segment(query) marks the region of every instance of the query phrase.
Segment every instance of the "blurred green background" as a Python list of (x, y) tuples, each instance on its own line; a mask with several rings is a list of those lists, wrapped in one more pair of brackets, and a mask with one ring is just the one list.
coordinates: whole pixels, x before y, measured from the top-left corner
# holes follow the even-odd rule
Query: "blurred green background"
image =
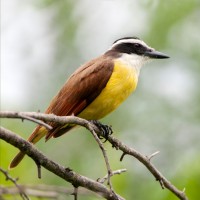
[[(200, 0), (184, 0), (180, 1), (174, 0), (163, 1), (153, 0), (143, 0), (139, 1), (133, 0), (61, 0), (57, 1), (49, 0), (16, 1), (4, 0), (1, 7), (2, 14), (1, 47), (2, 51), (1, 68), (1, 110), (32, 111), (44, 111), (51, 99), (61, 87), (72, 72), (85, 62), (101, 54), (108, 49), (114, 40), (126, 36), (137, 36), (156, 49), (169, 55), (171, 59), (153, 61), (142, 69), (137, 90), (120, 108), (101, 121), (112, 125), (115, 136), (128, 145), (147, 155), (159, 150), (160, 154), (153, 159), (153, 163), (169, 180), (181, 190), (185, 188), (189, 199), (199, 199), (200, 179), (200, 41)], [(60, 138), (50, 140), (46, 144), (43, 140), (36, 146), (50, 158), (64, 166), (69, 167), (81, 174), (96, 179), (105, 175), (106, 170), (103, 158), (99, 148), (91, 135), (81, 127)], [(112, 148), (110, 144), (105, 143), (112, 169), (127, 168), (127, 172), (111, 179), (116, 192), (127, 199), (135, 199), (139, 200), (148, 199), (172, 200), (177, 198), (167, 190), (162, 190), (159, 184), (141, 163), (127, 155), (121, 163), (119, 159), (122, 153)], [(19, 184), (43, 184), (64, 186), (72, 188), (70, 184), (65, 182), (46, 170), (42, 170), (42, 180), (37, 179), (36, 166), (30, 158), (26, 157), (20, 166), (9, 172), (14, 177), (19, 177)], [(35, 125), (26, 121), (22, 123), (20, 120), (2, 119), (1, 125), (17, 133), (24, 138), (28, 137)], [(6, 170), (17, 149), (0, 140), (0, 166)], [(13, 185), (5, 180), (4, 175), (0, 174), (0, 184), (5, 185)], [(80, 200), (100, 198), (93, 196), (79, 196)], [(14, 199), (13, 196), (6, 196), (5, 199)], [(66, 199), (74, 199), (71, 195)], [(59, 196), (61, 200), (67, 197)]]

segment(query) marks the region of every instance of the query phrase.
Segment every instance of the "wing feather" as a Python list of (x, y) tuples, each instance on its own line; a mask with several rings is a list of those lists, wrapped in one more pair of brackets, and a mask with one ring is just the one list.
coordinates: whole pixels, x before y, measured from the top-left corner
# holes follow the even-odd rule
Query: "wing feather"
[[(77, 69), (67, 81), (59, 93), (55, 96), (47, 109), (45, 113), (52, 113), (56, 115), (61, 116), (77, 115), (81, 112), (98, 96), (106, 85), (113, 71), (114, 64), (110, 60), (105, 57), (100, 57), (89, 62)], [(46, 137), (47, 140), (53, 136), (57, 137), (63, 134), (62, 128), (64, 127), (54, 123), (50, 123), (51, 126), (53, 126), (53, 129), (49, 131)], [(61, 130), (62, 134), (58, 134)], [(66, 129), (67, 130), (70, 128)]]

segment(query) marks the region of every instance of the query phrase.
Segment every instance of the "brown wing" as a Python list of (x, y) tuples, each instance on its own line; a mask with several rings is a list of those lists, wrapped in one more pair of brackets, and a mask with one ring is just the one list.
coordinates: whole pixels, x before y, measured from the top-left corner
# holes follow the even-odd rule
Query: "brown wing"
[[(106, 85), (113, 71), (113, 63), (109, 61), (109, 60), (102, 56), (89, 62), (82, 66), (72, 74), (58, 94), (55, 96), (47, 109), (45, 113), (52, 113), (59, 116), (78, 115), (82, 111), (99, 95), (102, 90)], [(51, 126), (54, 128), (47, 133), (46, 140), (47, 140), (53, 136), (57, 137), (63, 134), (62, 126), (51, 122)], [(66, 131), (72, 127), (70, 127), (65, 129)], [(60, 130), (60, 135), (59, 133)]]

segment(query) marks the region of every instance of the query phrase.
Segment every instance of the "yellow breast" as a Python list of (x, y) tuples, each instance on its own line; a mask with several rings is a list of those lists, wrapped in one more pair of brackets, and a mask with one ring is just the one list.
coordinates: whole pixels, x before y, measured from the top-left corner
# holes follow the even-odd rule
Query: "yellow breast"
[(79, 114), (78, 116), (86, 119), (92, 119), (97, 120), (102, 118), (108, 114), (113, 111), (131, 94), (136, 88), (138, 80), (138, 76), (135, 68), (127, 65), (118, 60), (115, 63), (114, 67), (113, 72), (106, 86), (102, 91), (98, 97)]

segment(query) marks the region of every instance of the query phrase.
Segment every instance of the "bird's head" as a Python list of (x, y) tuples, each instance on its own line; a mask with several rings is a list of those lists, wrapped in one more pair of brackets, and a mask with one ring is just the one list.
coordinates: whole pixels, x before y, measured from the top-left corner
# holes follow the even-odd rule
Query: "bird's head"
[(119, 39), (114, 42), (111, 47), (106, 53), (108, 55), (110, 55), (116, 58), (118, 58), (131, 63), (131, 65), (136, 65), (139, 67), (143, 65), (148, 61), (152, 59), (160, 59), (169, 58), (169, 56), (157, 51), (149, 46), (143, 41), (136, 37), (125, 37), (120, 39)]
[(168, 58), (170, 57), (162, 53), (157, 51), (154, 49), (150, 47), (143, 41), (136, 37), (125, 37), (120, 39), (119, 39), (114, 42), (110, 50), (118, 52), (122, 54), (128, 54), (132, 55), (134, 54), (140, 56), (147, 57), (153, 59), (161, 59)]

